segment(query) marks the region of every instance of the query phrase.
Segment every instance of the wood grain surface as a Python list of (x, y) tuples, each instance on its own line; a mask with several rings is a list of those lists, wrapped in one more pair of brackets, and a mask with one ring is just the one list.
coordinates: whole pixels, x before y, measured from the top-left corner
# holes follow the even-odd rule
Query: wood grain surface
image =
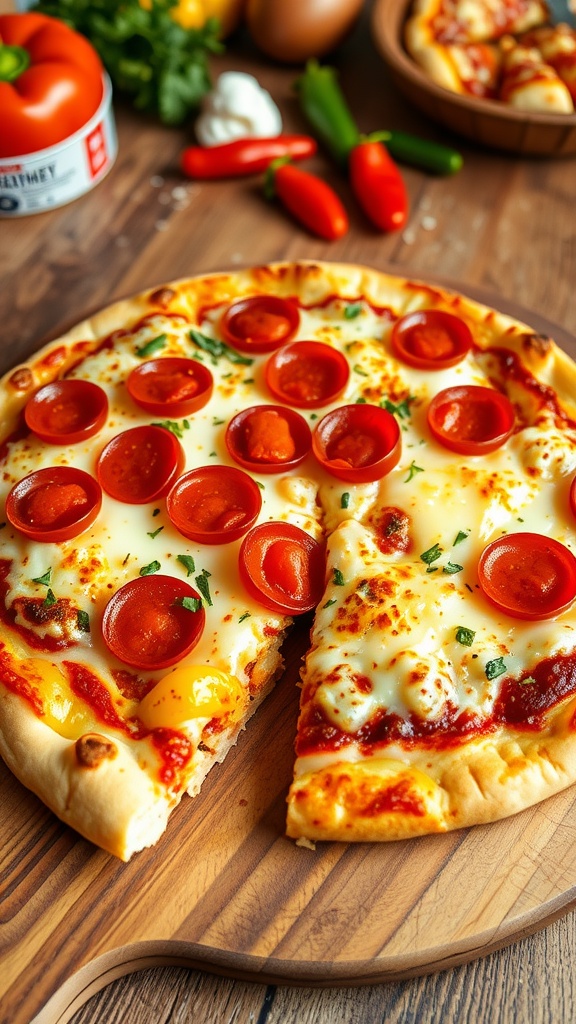
[[(570, 910), (576, 897), (575, 789), (507, 821), (461, 833), (380, 847), (328, 844), (313, 852), (296, 848), (283, 837), (284, 799), (290, 775), (297, 697), (294, 683), (306, 635), (304, 623), (290, 644), (287, 674), (222, 768), (214, 770), (196, 802), (185, 800), (174, 816), (166, 840), (125, 866), (96, 850), (55, 819), (2, 768), (0, 772), (2, 1021), (7, 1024), (179, 1021), (289, 1022), (464, 1021), (570, 1021), (576, 1016), (572, 961), (576, 952), (576, 930)], [(454, 178), (436, 178), (414, 168), (404, 168), (411, 199), (410, 222), (402, 234), (383, 236), (372, 230), (355, 207), (346, 182), (320, 153), (309, 165), (332, 181), (351, 211), (350, 234), (333, 245), (313, 238), (262, 197), (260, 179), (199, 185), (182, 179), (177, 157), (192, 131), (168, 130), (116, 103), (120, 148), (116, 166), (94, 192), (55, 212), (0, 223), (0, 366), (7, 368), (90, 312), (122, 296), (180, 276), (277, 259), (316, 258), (361, 262), (423, 279), (442, 277), (494, 297), (496, 303), (530, 310), (535, 326), (552, 321), (567, 348), (576, 332), (575, 161), (522, 160), (500, 155), (440, 133), (397, 95), (370, 39), (368, 12), (349, 41), (331, 58), (362, 130), (391, 126), (460, 146), (465, 168)], [(214, 75), (229, 67), (252, 71), (271, 92), (283, 111), (286, 128), (304, 129), (291, 89), (299, 69), (277, 66), (260, 57), (241, 33), (213, 64)], [(559, 917), (546, 931), (527, 937)]]

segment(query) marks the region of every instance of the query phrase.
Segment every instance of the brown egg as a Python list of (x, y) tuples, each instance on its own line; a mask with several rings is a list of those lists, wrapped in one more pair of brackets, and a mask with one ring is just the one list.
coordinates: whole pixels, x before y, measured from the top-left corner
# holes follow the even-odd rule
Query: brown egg
[(326, 54), (336, 47), (354, 27), (363, 6), (363, 0), (248, 0), (245, 15), (247, 25), (253, 40), (259, 49), (276, 60), (288, 63), (297, 63)]

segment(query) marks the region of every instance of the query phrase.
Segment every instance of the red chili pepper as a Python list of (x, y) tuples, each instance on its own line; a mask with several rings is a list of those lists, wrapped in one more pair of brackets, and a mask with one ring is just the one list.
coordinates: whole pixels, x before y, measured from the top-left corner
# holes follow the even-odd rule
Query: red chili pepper
[(333, 189), (324, 181), (316, 176), (293, 165), (284, 159), (272, 163), (268, 170), (265, 191), (268, 196), (277, 195), (284, 206), (297, 220), (319, 237), (332, 241), (342, 237), (348, 229), (348, 217), (340, 199)]
[(409, 208), (407, 192), (401, 173), (389, 154), (384, 144), (380, 141), (368, 140), (359, 143), (351, 151), (349, 157), (350, 184), (357, 199), (367, 215), (377, 227), (385, 231), (393, 231), (402, 228), (406, 222)]
[(317, 150), (317, 143), (312, 137), (305, 135), (281, 135), (271, 138), (246, 138), (211, 147), (192, 146), (184, 150), (181, 157), (181, 169), (188, 177), (200, 179), (217, 179), (255, 174), (265, 171), (272, 161), (280, 157), (289, 157), (293, 159), (300, 159), (312, 156)]

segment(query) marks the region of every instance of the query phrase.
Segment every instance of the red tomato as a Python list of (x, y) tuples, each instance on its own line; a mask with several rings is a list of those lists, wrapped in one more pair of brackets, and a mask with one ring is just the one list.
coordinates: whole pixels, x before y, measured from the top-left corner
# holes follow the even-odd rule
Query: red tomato
[(152, 415), (178, 419), (191, 415), (208, 403), (213, 391), (213, 377), (209, 369), (196, 360), (183, 357), (166, 357), (146, 361), (132, 370), (126, 381), (128, 391), (133, 401)]
[(473, 344), (473, 338), (470, 330), (464, 321), (452, 314), (443, 310), (429, 309), (414, 311), (401, 318), (394, 324), (391, 335), (392, 346), (396, 356), (404, 362), (416, 368), (438, 370), (454, 366), (463, 359)]
[(576, 558), (566, 546), (551, 538), (533, 533), (517, 533), (500, 537), (487, 546), (482, 553), (478, 567), (478, 575), (481, 588), (487, 598), (502, 611), (511, 616), (529, 620), (547, 619), (558, 615), (569, 608), (576, 598)]
[(492, 452), (504, 444), (513, 432), (515, 420), (515, 410), (509, 399), (502, 393), (486, 387), (474, 385), (461, 385), (442, 390), (434, 397), (429, 406), (427, 415), (429, 428), (437, 441), (449, 450), (468, 455), (482, 455)]
[(180, 477), (167, 496), (167, 510), (172, 523), (181, 534), (197, 542), (207, 544), (221, 544), (236, 540), (253, 526), (261, 510), (262, 500), (260, 488), (246, 473), (234, 467), (215, 465), (193, 470)]
[(200, 595), (185, 581), (163, 575), (148, 575), (136, 578), (120, 588), (107, 604), (102, 621), (102, 636), (109, 650), (123, 663), (145, 670), (163, 669), (177, 662), (187, 655), (199, 641), (205, 625), (205, 613)]
[(317, 425), (312, 436), (313, 454), (328, 473), (342, 480), (358, 483), (375, 481), (388, 474), (399, 462), (402, 450), (400, 429), (394, 416), (385, 409), (369, 404), (357, 404), (338, 407), (324, 416)]
[(245, 469), (260, 473), (273, 473), (284, 472), (300, 464), (310, 452), (312, 442), (310, 429), (307, 423), (299, 413), (289, 408), (271, 405), (252, 406), (240, 412), (229, 422), (225, 435), (225, 442), (231, 458)]
[(52, 382), (40, 388), (28, 402), (25, 408), (25, 420), (28, 427), (40, 438), (50, 444), (72, 444), (80, 442), (96, 434), (105, 424), (108, 413), (108, 399), (105, 391), (97, 385), (85, 380), (69, 378)]
[(129, 429), (115, 436), (102, 450), (97, 463), (98, 478), (103, 489), (112, 497), (119, 501), (131, 504), (144, 504), (165, 495), (184, 468), (185, 462), (184, 450), (175, 436), (168, 430), (159, 426), (149, 425)]
[(12, 526), (29, 538), (36, 541), (57, 543), (71, 539), (86, 531), (95, 521), (101, 508), (102, 494), (98, 482), (86, 472), (69, 466), (58, 466), (35, 471), (16, 483), (6, 498), (6, 515)]
[(3, 58), (0, 64), (0, 106), (2, 125), (0, 136), (0, 158), (23, 155), (55, 145), (83, 127), (97, 111), (103, 97), (103, 68), (99, 57), (87, 39), (56, 18), (33, 12), (0, 15), (0, 35)]
[(338, 398), (345, 389), (349, 376), (349, 366), (345, 357), (338, 351), (326, 343), (311, 341), (300, 341), (286, 344), (279, 349), (269, 358), (265, 370), (265, 378), (267, 386), (276, 399), (301, 408), (312, 408), (326, 405)]
[(321, 598), (324, 587), (325, 562), (324, 547), (306, 533), (295, 526), (284, 522), (268, 522), (255, 527), (247, 534), (242, 543), (239, 556), (239, 570), (244, 585), (252, 598), (273, 612), (294, 615), (303, 613), (315, 607)]
[(294, 302), (275, 295), (255, 295), (234, 303), (227, 309), (220, 321), (220, 328), (226, 340), (237, 350), (249, 353), (263, 353), (272, 351), (293, 337), (298, 328), (300, 319), (298, 310)]

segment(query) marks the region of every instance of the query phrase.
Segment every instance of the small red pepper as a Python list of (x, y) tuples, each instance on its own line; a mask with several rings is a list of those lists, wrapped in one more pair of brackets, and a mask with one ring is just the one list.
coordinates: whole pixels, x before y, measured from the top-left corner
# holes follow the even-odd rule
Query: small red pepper
[(311, 173), (293, 165), (284, 157), (270, 164), (267, 174), (265, 186), (265, 193), (269, 198), (276, 195), (288, 211), (301, 223), (319, 237), (332, 241), (342, 237), (348, 229), (348, 217), (340, 199), (334, 190), (324, 181)]
[(377, 227), (384, 231), (394, 231), (403, 227), (407, 220), (409, 204), (405, 183), (397, 166), (390, 156), (384, 144), (380, 141), (368, 139), (353, 147), (349, 155), (349, 178), (352, 189), (358, 201), (369, 218)]
[(183, 173), (190, 178), (199, 179), (218, 179), (256, 174), (265, 171), (273, 160), (282, 157), (301, 159), (314, 155), (317, 150), (317, 142), (309, 135), (280, 135), (275, 137), (261, 138), (249, 137), (210, 147), (192, 146), (183, 151), (180, 162)]
[(103, 95), (103, 69), (99, 56), (86, 38), (57, 19), (35, 12), (0, 15), (0, 158), (24, 155), (55, 145), (84, 126), (97, 111)]

